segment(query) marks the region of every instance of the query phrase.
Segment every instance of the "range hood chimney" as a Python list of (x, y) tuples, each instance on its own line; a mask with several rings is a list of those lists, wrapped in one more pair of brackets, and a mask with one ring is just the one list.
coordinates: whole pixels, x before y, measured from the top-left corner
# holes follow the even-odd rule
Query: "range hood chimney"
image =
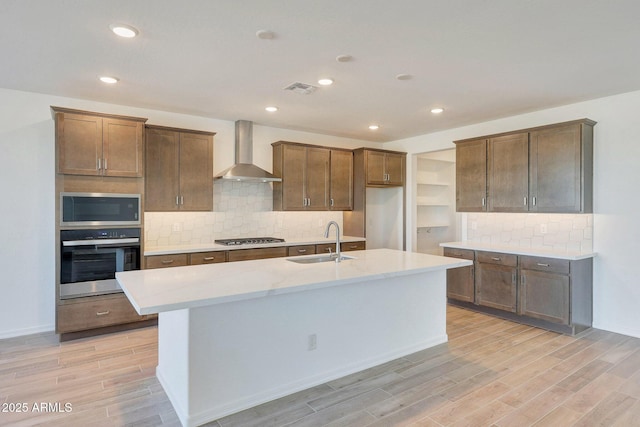
[(253, 164), (253, 122), (244, 120), (239, 120), (235, 122), (235, 164), (216, 175), (215, 179), (220, 179), (250, 182), (282, 182), (281, 178), (277, 177)]

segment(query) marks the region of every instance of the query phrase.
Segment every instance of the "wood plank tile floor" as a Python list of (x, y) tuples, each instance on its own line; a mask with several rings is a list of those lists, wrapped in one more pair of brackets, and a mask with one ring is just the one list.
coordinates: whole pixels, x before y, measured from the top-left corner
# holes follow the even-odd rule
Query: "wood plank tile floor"
[[(499, 427), (544, 426), (640, 426), (640, 339), (598, 330), (590, 330), (576, 337), (570, 337), (450, 306), (447, 319), (449, 342), (209, 423), (212, 427), (253, 426), (350, 426), (495, 426)], [(51, 332), (0, 341), (0, 426), (180, 426), (176, 414), (154, 375), (157, 358), (157, 330), (153, 327), (138, 330), (62, 343)]]

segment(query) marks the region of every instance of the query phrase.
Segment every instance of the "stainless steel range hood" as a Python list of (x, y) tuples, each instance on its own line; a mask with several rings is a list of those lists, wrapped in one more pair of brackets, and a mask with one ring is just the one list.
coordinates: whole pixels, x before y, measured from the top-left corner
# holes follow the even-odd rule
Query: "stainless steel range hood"
[(235, 164), (215, 176), (215, 179), (220, 179), (250, 182), (282, 182), (281, 178), (279, 178), (253, 164), (253, 122), (244, 120), (239, 120), (235, 122)]

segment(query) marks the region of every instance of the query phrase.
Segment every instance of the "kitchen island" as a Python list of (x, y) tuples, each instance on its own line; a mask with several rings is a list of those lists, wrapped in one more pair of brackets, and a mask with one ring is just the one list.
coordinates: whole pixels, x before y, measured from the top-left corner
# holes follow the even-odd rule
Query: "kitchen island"
[(183, 425), (192, 427), (239, 411), (385, 362), (447, 341), (446, 328), (446, 269), (470, 265), (471, 261), (386, 249), (349, 252), (356, 258), (339, 262), (300, 264), (283, 258), (116, 273), (117, 280), (139, 314), (159, 313), (159, 362), (156, 372)]

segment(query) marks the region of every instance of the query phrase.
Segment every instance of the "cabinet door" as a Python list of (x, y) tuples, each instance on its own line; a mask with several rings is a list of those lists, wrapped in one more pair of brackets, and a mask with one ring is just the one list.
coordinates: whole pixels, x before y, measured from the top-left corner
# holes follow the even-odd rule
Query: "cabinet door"
[(365, 151), (367, 159), (367, 168), (366, 172), (367, 178), (367, 185), (386, 185), (385, 155), (386, 154), (382, 152), (372, 151)]
[(456, 211), (461, 212), (479, 212), (487, 210), (486, 202), (487, 174), (487, 143), (485, 139), (459, 143), (456, 146)]
[(581, 187), (581, 139), (580, 124), (571, 125), (531, 132), (530, 153), (530, 181), (531, 211), (540, 212), (575, 213), (580, 212), (582, 208)]
[(476, 278), (476, 303), (480, 305), (512, 312), (516, 312), (516, 306), (517, 302), (516, 297), (517, 293), (516, 286), (516, 276), (517, 272), (516, 268), (504, 265), (483, 263), (479, 262), (477, 265)]
[(528, 210), (528, 133), (518, 133), (490, 139), (488, 143), (488, 179), (487, 186), (489, 211), (498, 212), (524, 212)]
[(145, 256), (145, 269), (151, 269), (173, 267), (184, 266), (188, 265), (188, 254), (181, 253), (183, 254), (156, 255), (150, 256)]
[(192, 211), (213, 211), (213, 140), (211, 136), (185, 132), (180, 132), (180, 139), (179, 170), (180, 180), (180, 209)]
[(305, 189), (305, 193), (307, 200), (307, 209), (314, 210), (321, 210), (329, 208), (329, 192), (330, 174), (329, 170), (330, 160), (330, 150), (323, 148), (315, 148), (309, 147), (307, 150)]
[[(447, 270), (447, 298), (468, 302), (475, 302), (474, 266), (468, 266)], [(470, 260), (474, 261), (474, 252), (470, 250), (464, 250), (449, 248), (444, 248), (444, 256)]]
[(306, 163), (306, 148), (294, 145), (282, 145), (282, 174), (283, 178), (282, 185), (282, 210), (302, 210), (306, 207), (305, 198), (305, 190), (304, 186)]
[(102, 134), (103, 118), (94, 116), (64, 113), (66, 114), (57, 114), (58, 168), (59, 173), (81, 175), (101, 175), (102, 171), (100, 162), (102, 157)]
[(103, 121), (103, 174), (106, 176), (139, 177), (143, 176), (143, 131), (144, 127), (142, 122), (105, 118)]
[(404, 171), (405, 156), (401, 154), (386, 153), (385, 158), (385, 171), (387, 175), (386, 184), (394, 186), (404, 186), (404, 181), (405, 169)]
[(569, 298), (570, 280), (568, 275), (551, 273), (526, 269), (521, 271), (520, 294), (519, 308), (518, 313), (524, 315), (549, 321), (562, 324), (569, 324), (570, 302)]
[(353, 153), (349, 151), (331, 150), (330, 177), (330, 208), (336, 210), (351, 210), (353, 207)]
[(174, 211), (179, 209), (179, 169), (178, 165), (179, 153), (179, 133), (175, 131), (147, 128), (146, 135), (145, 195), (145, 211)]

